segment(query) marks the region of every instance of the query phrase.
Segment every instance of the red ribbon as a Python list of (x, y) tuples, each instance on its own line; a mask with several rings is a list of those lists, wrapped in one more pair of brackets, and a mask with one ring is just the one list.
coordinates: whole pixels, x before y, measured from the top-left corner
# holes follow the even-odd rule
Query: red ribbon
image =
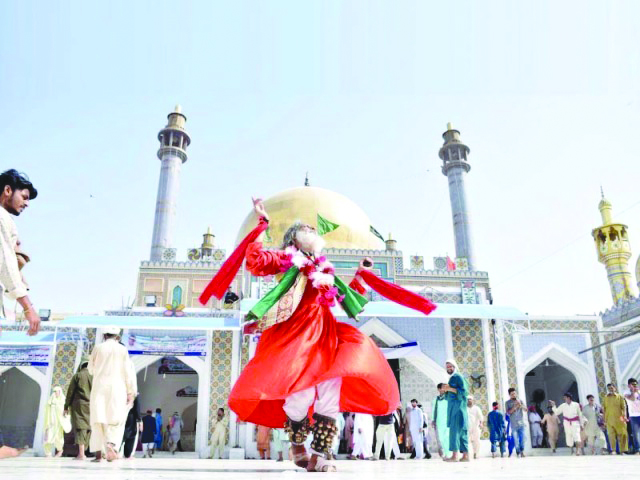
[(365, 282), (368, 286), (381, 295), (394, 302), (423, 313), (428, 316), (437, 306), (432, 302), (426, 298), (409, 291), (395, 284), (386, 281), (382, 279), (369, 270), (363, 269), (359, 269), (357, 273)]
[(245, 258), (248, 245), (256, 240), (260, 234), (268, 228), (268, 222), (264, 217), (260, 217), (258, 226), (251, 231), (242, 241), (225, 262), (220, 269), (207, 286), (199, 298), (200, 304), (206, 305), (212, 295), (219, 299), (222, 299), (228, 287), (232, 282), (240, 268)]

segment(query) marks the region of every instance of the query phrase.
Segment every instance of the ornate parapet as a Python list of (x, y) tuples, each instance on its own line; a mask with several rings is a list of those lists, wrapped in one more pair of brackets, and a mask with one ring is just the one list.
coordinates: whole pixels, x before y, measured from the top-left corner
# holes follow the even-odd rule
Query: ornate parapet
[(140, 262), (140, 268), (161, 269), (180, 269), (184, 270), (193, 269), (209, 270), (220, 267), (223, 262), (221, 261), (201, 261), (203, 260), (195, 261), (155, 261), (145, 260)]
[(401, 275), (407, 276), (430, 277), (440, 277), (461, 278), (465, 278), (488, 279), (489, 277), (488, 272), (463, 270), (444, 270), (436, 269), (438, 270), (415, 269), (404, 269)]
[(640, 297), (634, 297), (629, 299), (620, 301), (618, 304), (608, 309), (601, 313), (602, 320), (605, 327), (610, 327), (636, 318), (640, 321)]

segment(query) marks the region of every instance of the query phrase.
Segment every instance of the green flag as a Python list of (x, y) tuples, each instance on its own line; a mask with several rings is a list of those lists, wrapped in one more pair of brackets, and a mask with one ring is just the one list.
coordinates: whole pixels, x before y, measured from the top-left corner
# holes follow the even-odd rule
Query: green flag
[(370, 226), (370, 232), (378, 238), (383, 242), (385, 242), (385, 240), (381, 234), (372, 226)]
[(317, 229), (318, 235), (322, 236), (337, 229), (340, 225), (332, 222), (326, 219), (319, 214), (317, 214)]

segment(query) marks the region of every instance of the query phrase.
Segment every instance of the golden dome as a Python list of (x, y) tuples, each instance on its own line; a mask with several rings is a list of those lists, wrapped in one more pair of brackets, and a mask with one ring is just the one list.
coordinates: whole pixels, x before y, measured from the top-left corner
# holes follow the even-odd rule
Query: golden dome
[[(317, 214), (328, 220), (341, 226), (325, 235), (326, 248), (353, 249), (384, 250), (384, 243), (369, 231), (371, 224), (369, 218), (361, 208), (345, 196), (332, 191), (317, 187), (305, 186), (285, 190), (263, 201), (270, 218), (270, 232), (271, 242), (265, 241), (265, 246), (280, 247), (285, 231), (297, 220), (317, 227)], [(252, 211), (244, 221), (237, 237), (236, 244), (240, 242), (257, 224), (257, 215)]]

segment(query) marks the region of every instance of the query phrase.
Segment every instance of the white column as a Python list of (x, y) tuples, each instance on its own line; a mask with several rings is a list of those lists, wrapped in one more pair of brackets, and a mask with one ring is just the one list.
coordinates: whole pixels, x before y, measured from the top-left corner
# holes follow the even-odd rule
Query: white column
[[(211, 372), (212, 338), (212, 331), (207, 331), (207, 344), (206, 348), (207, 356), (202, 358), (204, 364), (201, 366), (199, 372), (197, 414), (198, 422), (196, 428), (196, 443), (195, 448), (200, 458), (208, 458), (210, 451), (209, 440), (210, 410), (209, 406), (211, 395)], [(194, 357), (184, 357), (188, 359)]]
[(495, 381), (493, 373), (493, 363), (490, 332), (489, 319), (484, 318), (480, 320), (482, 325), (483, 345), (483, 349), (485, 353), (485, 366), (487, 385), (487, 406), (490, 412), (491, 406), (493, 401), (501, 401), (498, 399), (494, 399), (495, 393)]
[(151, 251), (151, 261), (161, 261), (163, 249), (172, 248), (175, 229), (177, 212), (177, 201), (179, 193), (179, 184), (182, 161), (178, 156), (171, 154), (165, 154), (162, 159), (162, 163), (157, 196), (154, 226)]
[[(243, 336), (240, 330), (233, 330), (232, 347), (231, 370), (230, 387), (232, 389), (240, 373), (241, 349)], [(229, 443), (231, 448), (235, 447), (238, 443), (237, 431), (237, 414), (229, 409), (229, 417), (230, 421), (229, 426)]]
[(471, 235), (470, 218), (467, 206), (466, 195), (464, 180), (465, 171), (463, 167), (453, 166), (447, 172), (454, 230), (456, 256), (461, 257), (467, 257), (470, 270), (475, 270), (475, 260), (473, 250), (473, 243)]
[(49, 357), (49, 364), (44, 375), (34, 367), (17, 367), (24, 373), (37, 382), (40, 388), (40, 400), (38, 408), (38, 414), (34, 438), (33, 448), (35, 456), (44, 456), (44, 447), (43, 443), (44, 429), (44, 414), (47, 401), (51, 393), (51, 386), (57, 346), (54, 344), (51, 349)]

